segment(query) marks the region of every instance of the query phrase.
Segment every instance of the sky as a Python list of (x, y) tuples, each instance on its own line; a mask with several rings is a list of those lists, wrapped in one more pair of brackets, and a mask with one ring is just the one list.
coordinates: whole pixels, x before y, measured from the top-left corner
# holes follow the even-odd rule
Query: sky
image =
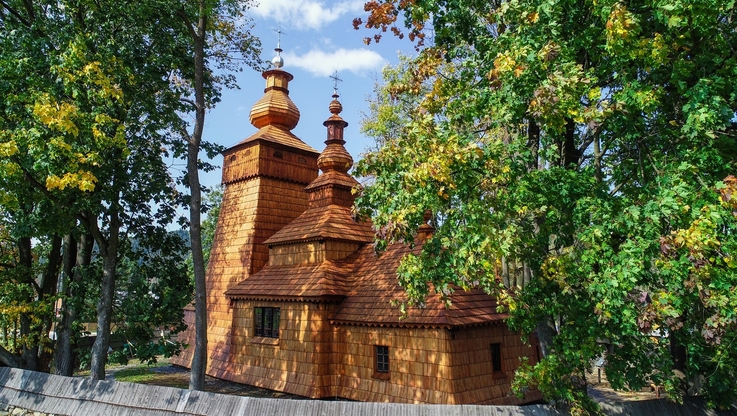
[[(326, 130), (322, 124), (330, 115), (328, 108), (333, 92), (334, 82), (330, 77), (336, 70), (341, 81), (338, 86), (343, 111), (341, 115), (349, 124), (345, 132), (346, 148), (356, 161), (372, 141), (359, 133), (362, 114), (368, 113), (368, 99), (376, 81), (380, 80), (382, 67), (398, 63), (398, 53), (411, 54), (414, 50), (409, 40), (399, 40), (388, 32), (379, 43), (364, 44), (363, 37), (373, 36), (374, 32), (364, 28), (355, 31), (351, 23), (355, 17), (365, 17), (362, 0), (331, 1), (311, 0), (260, 0), (260, 4), (249, 11), (255, 25), (252, 32), (261, 39), (263, 60), (269, 61), (276, 55), (277, 29), (282, 30), (281, 40), (282, 56), (285, 62), (282, 69), (295, 76), (289, 85), (290, 97), (300, 110), (301, 118), (293, 132), (305, 142), (320, 152), (325, 148)], [(207, 114), (203, 139), (231, 147), (257, 131), (249, 122), (249, 113), (253, 104), (264, 95), (265, 81), (257, 70), (245, 69), (238, 76), (239, 90), (227, 90), (223, 92), (222, 101)], [(219, 183), (221, 171), (217, 170), (201, 176), (202, 183), (210, 187)], [(222, 167), (222, 158), (218, 157), (213, 162)]]

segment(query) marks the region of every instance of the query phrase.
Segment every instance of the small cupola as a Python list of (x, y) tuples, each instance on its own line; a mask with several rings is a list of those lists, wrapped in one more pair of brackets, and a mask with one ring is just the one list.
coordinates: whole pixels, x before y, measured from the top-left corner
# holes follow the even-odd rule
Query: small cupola
[(329, 110), (332, 115), (322, 124), (327, 127), (327, 135), (326, 146), (318, 160), (318, 167), (325, 173), (332, 171), (338, 171), (343, 173), (347, 173), (353, 165), (353, 160), (351, 156), (345, 148), (344, 130), (349, 124), (340, 117), (342, 110), (342, 106), (339, 100), (339, 96), (336, 88), (329, 106)]
[(273, 125), (281, 127), (287, 130), (293, 130), (297, 125), (300, 118), (300, 113), (297, 107), (289, 97), (288, 83), (294, 78), (291, 74), (281, 69), (284, 64), (284, 60), (281, 56), (280, 40), (275, 50), (277, 55), (270, 61), (275, 68), (261, 74), (266, 80), (265, 94), (252, 108), (250, 114), (250, 121), (252, 125), (259, 129), (268, 125)]

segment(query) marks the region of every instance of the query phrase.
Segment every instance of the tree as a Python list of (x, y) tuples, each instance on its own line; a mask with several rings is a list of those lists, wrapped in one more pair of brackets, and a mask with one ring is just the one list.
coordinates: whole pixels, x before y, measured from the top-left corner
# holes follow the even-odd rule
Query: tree
[(203, 255), (201, 223), (201, 186), (199, 178), (199, 170), (202, 165), (198, 157), (203, 146), (211, 158), (218, 147), (202, 142), (206, 110), (219, 100), (219, 85), (230, 87), (235, 86), (232, 73), (227, 72), (222, 76), (214, 76), (212, 67), (207, 65), (210, 61), (220, 69), (227, 71), (240, 70), (242, 62), (233, 56), (232, 52), (240, 52), (245, 63), (254, 68), (259, 68), (261, 64), (258, 54), (260, 50), (260, 42), (250, 32), (250, 21), (243, 15), (250, 6), (250, 2), (226, 0), (215, 3), (199, 0), (183, 5), (178, 14), (193, 46), (193, 72), (183, 74), (189, 80), (189, 98), (183, 97), (182, 101), (190, 105), (189, 110), (194, 112), (194, 123), (191, 134), (183, 123), (179, 130), (186, 146), (187, 168), (187, 185), (190, 191), (188, 199), (190, 240), (195, 284), (195, 350), (192, 358), (190, 388), (196, 390), (204, 390), (205, 374), (207, 363), (207, 315), (205, 275), (205, 263)]
[[(17, 217), (15, 234), (21, 243), (51, 233), (78, 237), (88, 234), (93, 238), (103, 265), (100, 297), (97, 305), (98, 335), (92, 350), (92, 378), (104, 378), (121, 237), (149, 232), (151, 227), (164, 227), (174, 219), (175, 191), (161, 152), (172, 144), (166, 131), (178, 118), (179, 97), (171, 88), (168, 75), (173, 67), (185, 68), (186, 45), (169, 30), (172, 20), (160, 15), (162, 3), (156, 2), (138, 2), (136, 9), (110, 2), (36, 3), (10, 1), (0, 3), (0, 21), (4, 29), (0, 37), (3, 81), (0, 85), (5, 100), (0, 106), (3, 115), (0, 127), (3, 150), (2, 180), (6, 185), (2, 206)], [(71, 276), (69, 254), (64, 276)], [(61, 362), (70, 362), (68, 358), (59, 357)]]
[[(725, 177), (734, 172), (737, 156), (735, 114), (737, 91), (730, 80), (736, 70), (734, 2), (666, 0), (656, 2), (502, 1), (368, 1), (366, 23), (356, 18), (354, 25), (408, 34), (416, 43), (419, 55), (390, 73), (377, 106), (384, 113), (396, 110), (406, 122), (395, 136), (378, 135), (385, 145), (359, 162), (356, 173), (374, 178), (361, 192), (356, 204), (372, 218), (382, 243), (411, 240), (427, 208), (435, 214), (436, 232), (424, 245), (420, 256), (406, 256), (398, 273), (412, 303), (419, 304), (432, 288), (448, 301), (452, 291), (479, 286), (499, 297), (511, 315), (510, 325), (527, 333), (537, 330), (545, 357), (533, 366), (523, 365), (517, 375), (516, 386), (537, 386), (548, 400), (568, 402), (578, 411), (595, 409), (585, 392), (585, 374), (594, 358), (606, 353), (606, 373), (614, 388), (637, 388), (651, 381), (664, 384), (674, 399), (686, 394), (688, 378), (706, 377), (702, 392), (713, 406), (730, 405), (737, 396), (735, 367), (728, 362), (737, 352), (724, 336), (737, 328), (737, 320), (731, 300), (737, 281), (732, 265), (735, 218), (731, 208), (733, 181)], [(685, 350), (682, 372), (672, 370), (682, 362), (671, 351)], [(395, 26), (402, 14), (406, 28)]]
[[(249, 20), (243, 17), (248, 2), (163, 2), (151, 0), (137, 3), (135, 8), (112, 2), (39, 2), (3, 1), (0, 5), (2, 79), (0, 86), (4, 99), (0, 107), (4, 116), (0, 121), (0, 150), (4, 157), (1, 177), (8, 186), (3, 205), (22, 215), (50, 220), (43, 230), (37, 227), (18, 227), (18, 238), (26, 239), (52, 232), (69, 238), (90, 234), (103, 261), (101, 291), (97, 307), (98, 333), (91, 358), (92, 378), (103, 378), (107, 353), (121, 241), (147, 230), (147, 224), (166, 225), (174, 216), (172, 181), (161, 160), (162, 152), (172, 151), (177, 155), (187, 154), (190, 210), (194, 259), (201, 258), (199, 232), (200, 188), (197, 169), (210, 166), (197, 160), (201, 148), (213, 154), (219, 148), (201, 140), (205, 111), (218, 101), (220, 88), (235, 86), (233, 73), (244, 64), (258, 66), (259, 41), (249, 34)], [(191, 109), (196, 113), (193, 133), (189, 134), (184, 116)], [(195, 260), (195, 271), (204, 279), (202, 261)], [(185, 145), (172, 139), (172, 134), (186, 137)], [(231, 55), (235, 49), (243, 54), (240, 60)], [(77, 276), (67, 268), (63, 277)]]
[[(124, 349), (110, 355), (111, 360), (123, 364), (127, 363), (129, 357), (134, 357), (143, 362), (155, 363), (158, 356), (170, 357), (181, 350), (183, 344), (171, 338), (186, 328), (183, 319), (183, 308), (191, 302), (193, 289), (187, 274), (187, 269), (184, 259), (188, 251), (184, 241), (175, 233), (160, 229), (151, 229), (149, 233), (139, 235), (134, 239), (128, 239), (122, 247), (118, 280), (114, 302), (112, 322), (115, 328), (115, 334), (123, 337), (125, 341)], [(155, 330), (159, 332), (156, 342), (152, 341), (152, 333)], [(95, 284), (88, 291), (95, 294)]]
[(58, 375), (73, 376), (76, 361), (75, 350), (77, 334), (82, 332), (80, 316), (85, 309), (83, 305), (87, 298), (84, 288), (84, 275), (88, 270), (92, 258), (93, 240), (91, 236), (83, 234), (75, 238), (72, 234), (66, 234), (64, 241), (64, 253), (59, 297), (61, 301), (59, 313), (60, 317), (55, 329), (56, 339), (54, 350), (54, 373)]

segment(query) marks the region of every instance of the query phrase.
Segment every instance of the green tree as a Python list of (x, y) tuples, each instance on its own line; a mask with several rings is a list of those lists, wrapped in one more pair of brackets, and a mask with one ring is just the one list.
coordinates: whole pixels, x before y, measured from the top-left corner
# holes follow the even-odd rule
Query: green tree
[[(164, 2), (156, 0), (138, 2), (135, 7), (112, 2), (30, 2), (9, 0), (0, 3), (0, 62), (2, 102), (0, 124), (0, 178), (4, 182), (2, 202), (6, 211), (24, 219), (13, 233), (25, 241), (38, 236), (65, 235), (69, 252), (63, 277), (74, 280), (71, 264), (72, 239), (89, 234), (94, 240), (103, 265), (100, 296), (97, 306), (98, 334), (91, 356), (92, 378), (103, 378), (109, 339), (121, 238), (140, 236), (148, 223), (164, 227), (174, 217), (174, 188), (161, 158), (163, 151), (189, 158), (186, 179), (192, 194), (185, 197), (190, 207), (193, 257), (199, 284), (204, 277), (199, 234), (200, 188), (197, 169), (212, 167), (199, 161), (199, 151), (216, 152), (218, 147), (202, 141), (205, 111), (219, 101), (220, 88), (235, 86), (233, 73), (244, 65), (258, 66), (259, 41), (250, 34), (250, 21), (243, 15), (251, 3), (231, 1), (207, 2)], [(204, 381), (204, 360), (198, 360), (195, 373)], [(187, 131), (189, 110), (195, 114), (192, 134)], [(202, 334), (206, 323), (198, 317)], [(198, 287), (199, 297), (204, 297), (204, 287)], [(204, 357), (205, 349), (200, 348), (197, 357)]]
[[(166, 129), (178, 120), (179, 96), (171, 87), (168, 76), (173, 67), (187, 67), (181, 56), (188, 48), (166, 26), (172, 21), (160, 16), (162, 2), (138, 3), (136, 9), (112, 2), (37, 2), (10, 2), (0, 3), (0, 21), (4, 29), (0, 34), (3, 101), (0, 105), (0, 136), (3, 150), (2, 179), (4, 183), (3, 207), (17, 218), (14, 232), (20, 242), (54, 233), (58, 235), (91, 235), (103, 264), (100, 296), (97, 305), (98, 335), (92, 351), (92, 378), (103, 378), (108, 345), (121, 233), (134, 236), (152, 226), (164, 227), (174, 219), (175, 190), (162, 157), (162, 149), (172, 146)], [(67, 267), (63, 276), (70, 277), (70, 271)]]
[[(112, 353), (111, 360), (126, 364), (128, 357), (134, 357), (144, 362), (155, 363), (158, 356), (170, 357), (181, 350), (183, 344), (171, 338), (186, 328), (183, 319), (183, 309), (192, 299), (193, 288), (187, 276), (187, 267), (184, 260), (188, 251), (184, 241), (175, 233), (160, 229), (151, 229), (149, 233), (141, 234), (134, 240), (127, 240), (121, 250), (122, 258), (120, 263), (112, 323), (115, 333), (125, 338), (125, 349)], [(152, 342), (152, 333), (155, 329), (158, 333), (157, 341)]]
[[(205, 275), (205, 262), (203, 254), (201, 222), (202, 194), (198, 171), (203, 166), (199, 156), (203, 148), (211, 158), (219, 148), (202, 140), (206, 110), (219, 101), (219, 92), (222, 87), (235, 87), (233, 71), (240, 71), (243, 64), (260, 69), (260, 41), (250, 33), (250, 21), (244, 14), (251, 5), (250, 1), (224, 0), (217, 2), (199, 0), (183, 4), (177, 14), (192, 46), (192, 71), (182, 73), (188, 88), (181, 100), (188, 105), (187, 111), (194, 113), (191, 132), (183, 122), (179, 129), (185, 148), (181, 153), (186, 155), (187, 164), (186, 185), (191, 193), (188, 197), (190, 243), (195, 285), (195, 349), (192, 357), (190, 388), (196, 390), (204, 390), (205, 374), (207, 363), (207, 315)], [(223, 75), (214, 75), (215, 67), (223, 71)], [(234, 57), (233, 52), (239, 52), (242, 57)]]
[[(735, 119), (737, 59), (732, 51), (737, 37), (733, 1), (660, 0), (656, 2), (516, 0), (512, 1), (420, 0), (409, 2), (388, 0), (367, 2), (368, 19), (356, 19), (353, 25), (408, 33), (416, 43), (419, 55), (390, 73), (372, 118), (398, 111), (405, 122), (394, 136), (377, 135), (385, 144), (358, 163), (357, 173), (374, 178), (358, 197), (358, 207), (372, 217), (382, 243), (411, 240), (427, 209), (435, 213), (436, 233), (423, 246), (421, 255), (404, 258), (398, 277), (415, 305), (433, 290), (448, 300), (453, 290), (481, 287), (500, 298), (511, 315), (510, 325), (527, 333), (537, 330), (544, 356), (535, 366), (523, 365), (516, 375), (517, 386), (537, 386), (548, 400), (568, 402), (578, 411), (595, 409), (585, 392), (585, 374), (594, 358), (607, 353), (606, 374), (614, 387), (636, 389), (651, 381), (664, 384), (674, 399), (684, 395), (692, 378), (705, 377), (702, 392), (713, 406), (728, 406), (737, 398), (735, 357), (737, 346), (726, 339), (737, 330), (734, 303), (734, 214), (725, 190), (735, 187), (726, 176), (734, 172), (737, 155)], [(401, 14), (406, 28), (395, 26)]]

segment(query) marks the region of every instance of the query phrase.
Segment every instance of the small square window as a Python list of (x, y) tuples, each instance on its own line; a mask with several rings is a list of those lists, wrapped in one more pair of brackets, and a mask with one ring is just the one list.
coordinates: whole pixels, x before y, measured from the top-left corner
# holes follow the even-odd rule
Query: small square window
[(376, 372), (381, 373), (389, 373), (389, 346), (375, 346), (376, 364), (376, 369), (375, 367)]
[(254, 335), (262, 337), (279, 338), (280, 308), (267, 307), (256, 307), (254, 310)]
[(491, 354), (492, 368), (493, 372), (501, 372), (502, 370), (501, 343), (495, 343), (491, 345)]

